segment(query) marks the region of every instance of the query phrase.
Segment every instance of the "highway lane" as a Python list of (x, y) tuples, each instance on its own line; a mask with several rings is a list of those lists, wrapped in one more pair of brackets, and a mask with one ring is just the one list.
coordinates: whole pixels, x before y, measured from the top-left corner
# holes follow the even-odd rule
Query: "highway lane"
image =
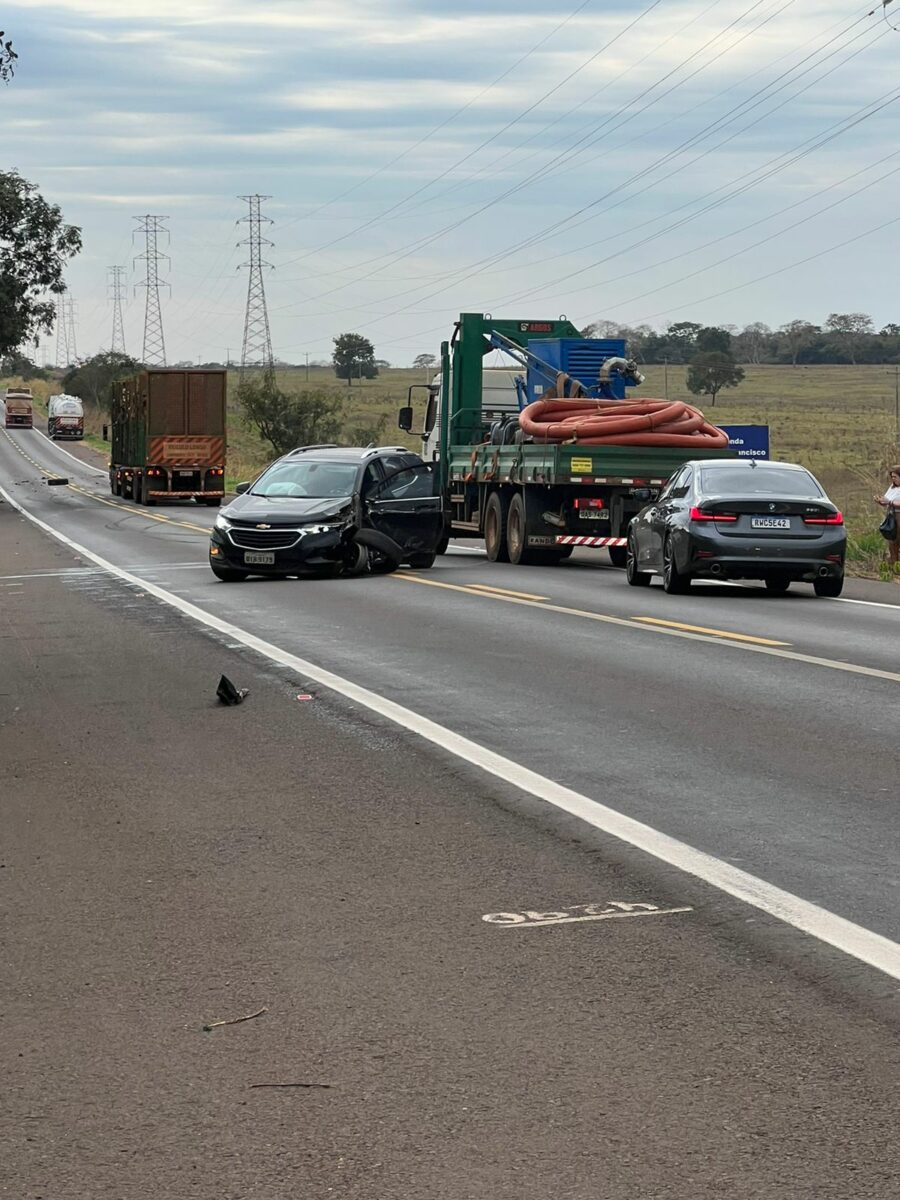
[[(8, 443), (0, 445), (0, 473), (17, 483), (19, 498), (55, 527), (94, 551), (247, 630), (392, 698), (514, 760), (778, 885), (892, 938), (900, 938), (895, 758), (896, 682), (777, 656), (780, 652), (817, 656), (883, 671), (900, 672), (895, 608), (818, 601), (809, 596), (774, 597), (753, 589), (710, 588), (679, 598), (628, 589), (620, 572), (577, 561), (555, 570), (503, 567), (471, 554), (447, 555), (433, 571), (376, 579), (219, 585), (205, 569), (205, 534), (215, 512), (195, 507), (140, 509), (110, 499), (99, 476), (65, 469), (81, 491), (48, 488)], [(44, 447), (35, 448), (24, 433), (13, 435), (35, 461), (58, 467)], [(638, 622), (636, 616), (721, 632), (704, 633)], [(750, 640), (740, 644), (720, 637), (729, 632)], [(549, 604), (575, 612), (548, 612)]]
[[(895, 1135), (898, 1071), (896, 985), (835, 954), (815, 954), (809, 940), (703, 884), (525, 804), (509, 790), (328, 691), (298, 704), (296, 675), (199, 633), (196, 625), (118, 578), (81, 567), (70, 552), (0, 504), (0, 561), (18, 560), (18, 579), (0, 591), (0, 780), (3, 830), (0, 886), (6, 923), (0, 954), (4, 1120), (0, 1125), (0, 1196), (62, 1200), (308, 1198), (359, 1200), (719, 1200), (862, 1200), (893, 1195), (900, 1155)], [(241, 708), (221, 708), (212, 693), (221, 670), (252, 690)]]

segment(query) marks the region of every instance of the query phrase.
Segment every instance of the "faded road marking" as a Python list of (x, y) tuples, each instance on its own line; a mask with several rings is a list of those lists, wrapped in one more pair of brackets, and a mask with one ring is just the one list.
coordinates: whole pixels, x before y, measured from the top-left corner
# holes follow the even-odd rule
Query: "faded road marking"
[(573, 905), (558, 911), (545, 911), (502, 912), (487, 914), (482, 917), (483, 922), (499, 926), (522, 928), (626, 918), (677, 914), (694, 911), (691, 906), (661, 908), (654, 904), (638, 902), (610, 902), (606, 904)]
[(635, 616), (633, 620), (645, 623), (709, 635), (715, 637), (748, 642), (768, 646), (790, 646), (792, 643), (745, 634), (694, 625), (676, 621), (646, 616)]
[(550, 597), (531, 594), (493, 586), (480, 583), (471, 583), (466, 585), (469, 588), (494, 594), (535, 601), (545, 601)]

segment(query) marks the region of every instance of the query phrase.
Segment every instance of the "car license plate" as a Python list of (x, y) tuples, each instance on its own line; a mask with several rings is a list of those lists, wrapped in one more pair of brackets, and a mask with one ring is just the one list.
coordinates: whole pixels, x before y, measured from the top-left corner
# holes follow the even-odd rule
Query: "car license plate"
[(245, 565), (274, 565), (275, 561), (275, 554), (272, 552), (244, 552), (244, 561)]
[(593, 520), (609, 520), (609, 511), (589, 509), (579, 511), (579, 515), (582, 519)]
[(750, 526), (754, 529), (791, 529), (791, 524), (790, 519), (785, 517), (752, 517)]

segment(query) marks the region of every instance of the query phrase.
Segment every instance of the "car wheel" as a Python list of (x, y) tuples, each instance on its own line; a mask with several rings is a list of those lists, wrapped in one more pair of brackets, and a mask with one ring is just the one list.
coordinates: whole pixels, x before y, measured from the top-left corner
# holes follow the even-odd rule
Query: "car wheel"
[(369, 565), (369, 552), (366, 546), (353, 540), (347, 548), (347, 558), (343, 568), (346, 575), (353, 576), (365, 574)]
[(240, 582), (244, 581), (248, 578), (249, 573), (241, 570), (230, 568), (226, 568), (211, 564), (211, 569), (215, 577), (221, 581), (226, 582)]
[(626, 561), (625, 565), (626, 577), (628, 584), (635, 587), (648, 587), (651, 582), (651, 574), (638, 570), (637, 559), (637, 550), (634, 535), (630, 533), (626, 548)]
[(784, 576), (768, 577), (764, 580), (766, 589), (777, 594), (784, 594), (789, 590), (791, 582), (790, 578)]
[(682, 574), (678, 569), (675, 557), (675, 548), (670, 534), (665, 540), (663, 555), (663, 589), (670, 594), (682, 594), (689, 589), (691, 582), (690, 575)]
[(843, 588), (844, 580), (843, 573), (840, 576), (832, 577), (819, 578), (814, 581), (814, 592), (817, 597), (829, 597), (834, 598), (840, 596)]
[(493, 562), (509, 562), (509, 552), (507, 538), (507, 507), (504, 496), (499, 491), (493, 491), (488, 498), (485, 511), (484, 528), (485, 546), (488, 559)]
[(436, 557), (436, 553), (419, 553), (410, 555), (407, 561), (412, 568), (419, 569), (430, 569), (434, 564)]
[(627, 546), (609, 546), (608, 551), (612, 566), (616, 568), (625, 568), (627, 564)]

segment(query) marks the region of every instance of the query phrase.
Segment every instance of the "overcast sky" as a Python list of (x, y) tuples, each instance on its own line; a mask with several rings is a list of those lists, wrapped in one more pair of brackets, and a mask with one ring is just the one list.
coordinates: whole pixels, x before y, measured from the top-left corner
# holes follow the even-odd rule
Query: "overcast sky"
[(2, 23), (20, 55), (14, 83), (0, 91), (3, 169), (16, 168), (84, 230), (84, 250), (67, 274), (77, 306), (79, 355), (110, 345), (107, 266), (128, 267), (127, 348), (141, 355), (143, 313), (133, 216), (149, 212), (169, 217), (171, 263), (161, 267), (168, 362), (240, 356), (246, 283), (242, 194), (270, 194), (267, 289), (275, 354), (291, 361), (329, 357), (334, 335), (355, 330), (373, 339), (378, 356), (403, 365), (420, 352), (435, 352), (461, 310), (535, 319), (564, 313), (579, 324), (603, 317), (659, 326), (679, 320), (776, 326), (797, 316), (819, 322), (831, 311), (869, 311), (878, 325), (900, 320), (900, 138), (900, 32), (900, 0), (875, 8), (830, 0), (813, 6), (794, 0), (544, 0), (382, 0), (23, 0), (4, 5)]

